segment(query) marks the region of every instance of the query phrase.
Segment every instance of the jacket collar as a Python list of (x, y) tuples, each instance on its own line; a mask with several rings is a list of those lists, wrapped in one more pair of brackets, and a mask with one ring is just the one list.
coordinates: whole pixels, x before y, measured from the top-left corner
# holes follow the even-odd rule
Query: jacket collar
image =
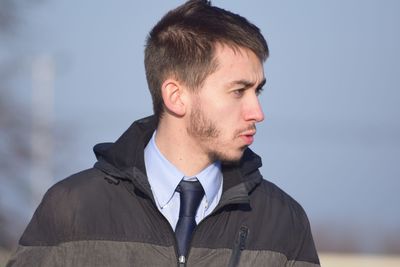
[(157, 121), (154, 116), (150, 116), (136, 121), (113, 143), (102, 143), (95, 145), (93, 149), (98, 161), (96, 163), (94, 167), (117, 179), (124, 180), (128, 180), (134, 183), (143, 192), (152, 197), (151, 189), (147, 179), (144, 160), (144, 149), (151, 137), (157, 125)]
[[(157, 120), (153, 115), (136, 121), (126, 130), (116, 142), (112, 143), (105, 143), (97, 144), (94, 148), (94, 152), (98, 160), (94, 166), (115, 179), (122, 180), (129, 180), (140, 190), (152, 198), (152, 192), (146, 174), (144, 159), (144, 149), (157, 126)], [(249, 193), (262, 181), (262, 177), (257, 169), (262, 166), (261, 158), (248, 148), (245, 151), (242, 158), (239, 163), (229, 165), (223, 163), (222, 168), (224, 183), (223, 193), (220, 202), (221, 205), (238, 203), (248, 203), (249, 199)]]

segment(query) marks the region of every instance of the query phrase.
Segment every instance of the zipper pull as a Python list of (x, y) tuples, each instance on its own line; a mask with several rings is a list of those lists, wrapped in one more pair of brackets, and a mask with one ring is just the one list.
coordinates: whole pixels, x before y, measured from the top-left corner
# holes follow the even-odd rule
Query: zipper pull
[(183, 256), (179, 256), (178, 260), (179, 266), (180, 267), (185, 267), (186, 265), (186, 260), (185, 256), (181, 255)]
[(245, 245), (249, 230), (247, 227), (243, 226), (240, 228), (240, 232), (239, 237), (240, 238), (239, 243), (239, 247), (242, 252), (245, 248)]
[(246, 241), (249, 233), (249, 229), (245, 226), (241, 226), (239, 230), (239, 233), (235, 241), (234, 245), (232, 249), (232, 252), (230, 260), (228, 264), (228, 267), (237, 267), (240, 261), (241, 252), (245, 249)]

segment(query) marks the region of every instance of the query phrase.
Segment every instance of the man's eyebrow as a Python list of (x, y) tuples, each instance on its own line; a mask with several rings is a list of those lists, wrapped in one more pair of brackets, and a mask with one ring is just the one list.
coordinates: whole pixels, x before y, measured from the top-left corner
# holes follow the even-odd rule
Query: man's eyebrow
[[(236, 80), (238, 81), (234, 81), (230, 83), (229, 82), (229, 87), (238, 86), (236, 85), (243, 86), (245, 88), (249, 88), (254, 86), (255, 84), (256, 83), (246, 80)], [(266, 83), (266, 79), (264, 78), (257, 87), (257, 89), (258, 89), (262, 88), (265, 84)]]

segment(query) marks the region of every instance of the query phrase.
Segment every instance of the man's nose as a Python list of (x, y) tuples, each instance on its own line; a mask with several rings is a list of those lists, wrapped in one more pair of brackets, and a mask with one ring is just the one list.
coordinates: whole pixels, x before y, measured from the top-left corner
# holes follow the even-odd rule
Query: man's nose
[(248, 121), (260, 122), (264, 120), (264, 114), (258, 98), (259, 97), (255, 97), (249, 104), (245, 112), (245, 120)]

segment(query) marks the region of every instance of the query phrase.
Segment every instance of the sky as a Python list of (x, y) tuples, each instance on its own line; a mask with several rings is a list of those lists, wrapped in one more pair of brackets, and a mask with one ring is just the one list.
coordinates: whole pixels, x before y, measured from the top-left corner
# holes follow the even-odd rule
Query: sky
[[(380, 1), (376, 0), (280, 1), (221, 1), (211, 1), (215, 5), (243, 15), (259, 27), (266, 38), (270, 49), (270, 57), (264, 66), (267, 83), (260, 98), (266, 118), (259, 126), (253, 150), (263, 158), (262, 175), (279, 186), (300, 202), (308, 214), (312, 227), (328, 224), (340, 227), (356, 227), (366, 242), (371, 241), (384, 230), (400, 231), (399, 193), (400, 181), (400, 126), (399, 119), (400, 51), (400, 2), (395, 0)], [(23, 51), (26, 63), (15, 91), (19, 100), (35, 109), (43, 107), (52, 123), (66, 129), (74, 143), (63, 152), (64, 163), (62, 168), (53, 172), (54, 178), (42, 184), (33, 177), (43, 193), (50, 184), (82, 169), (91, 167), (95, 161), (92, 148), (95, 143), (114, 141), (135, 120), (152, 113), (150, 96), (148, 92), (143, 65), (143, 54), (146, 35), (163, 14), (184, 1), (104, 1), (56, 1), (46, 0), (26, 12), (24, 38), (19, 45)], [(35, 96), (42, 88), (32, 78), (32, 68), (44, 60), (53, 66), (50, 85), (51, 93), (34, 102)], [(52, 151), (56, 158), (60, 152)]]

